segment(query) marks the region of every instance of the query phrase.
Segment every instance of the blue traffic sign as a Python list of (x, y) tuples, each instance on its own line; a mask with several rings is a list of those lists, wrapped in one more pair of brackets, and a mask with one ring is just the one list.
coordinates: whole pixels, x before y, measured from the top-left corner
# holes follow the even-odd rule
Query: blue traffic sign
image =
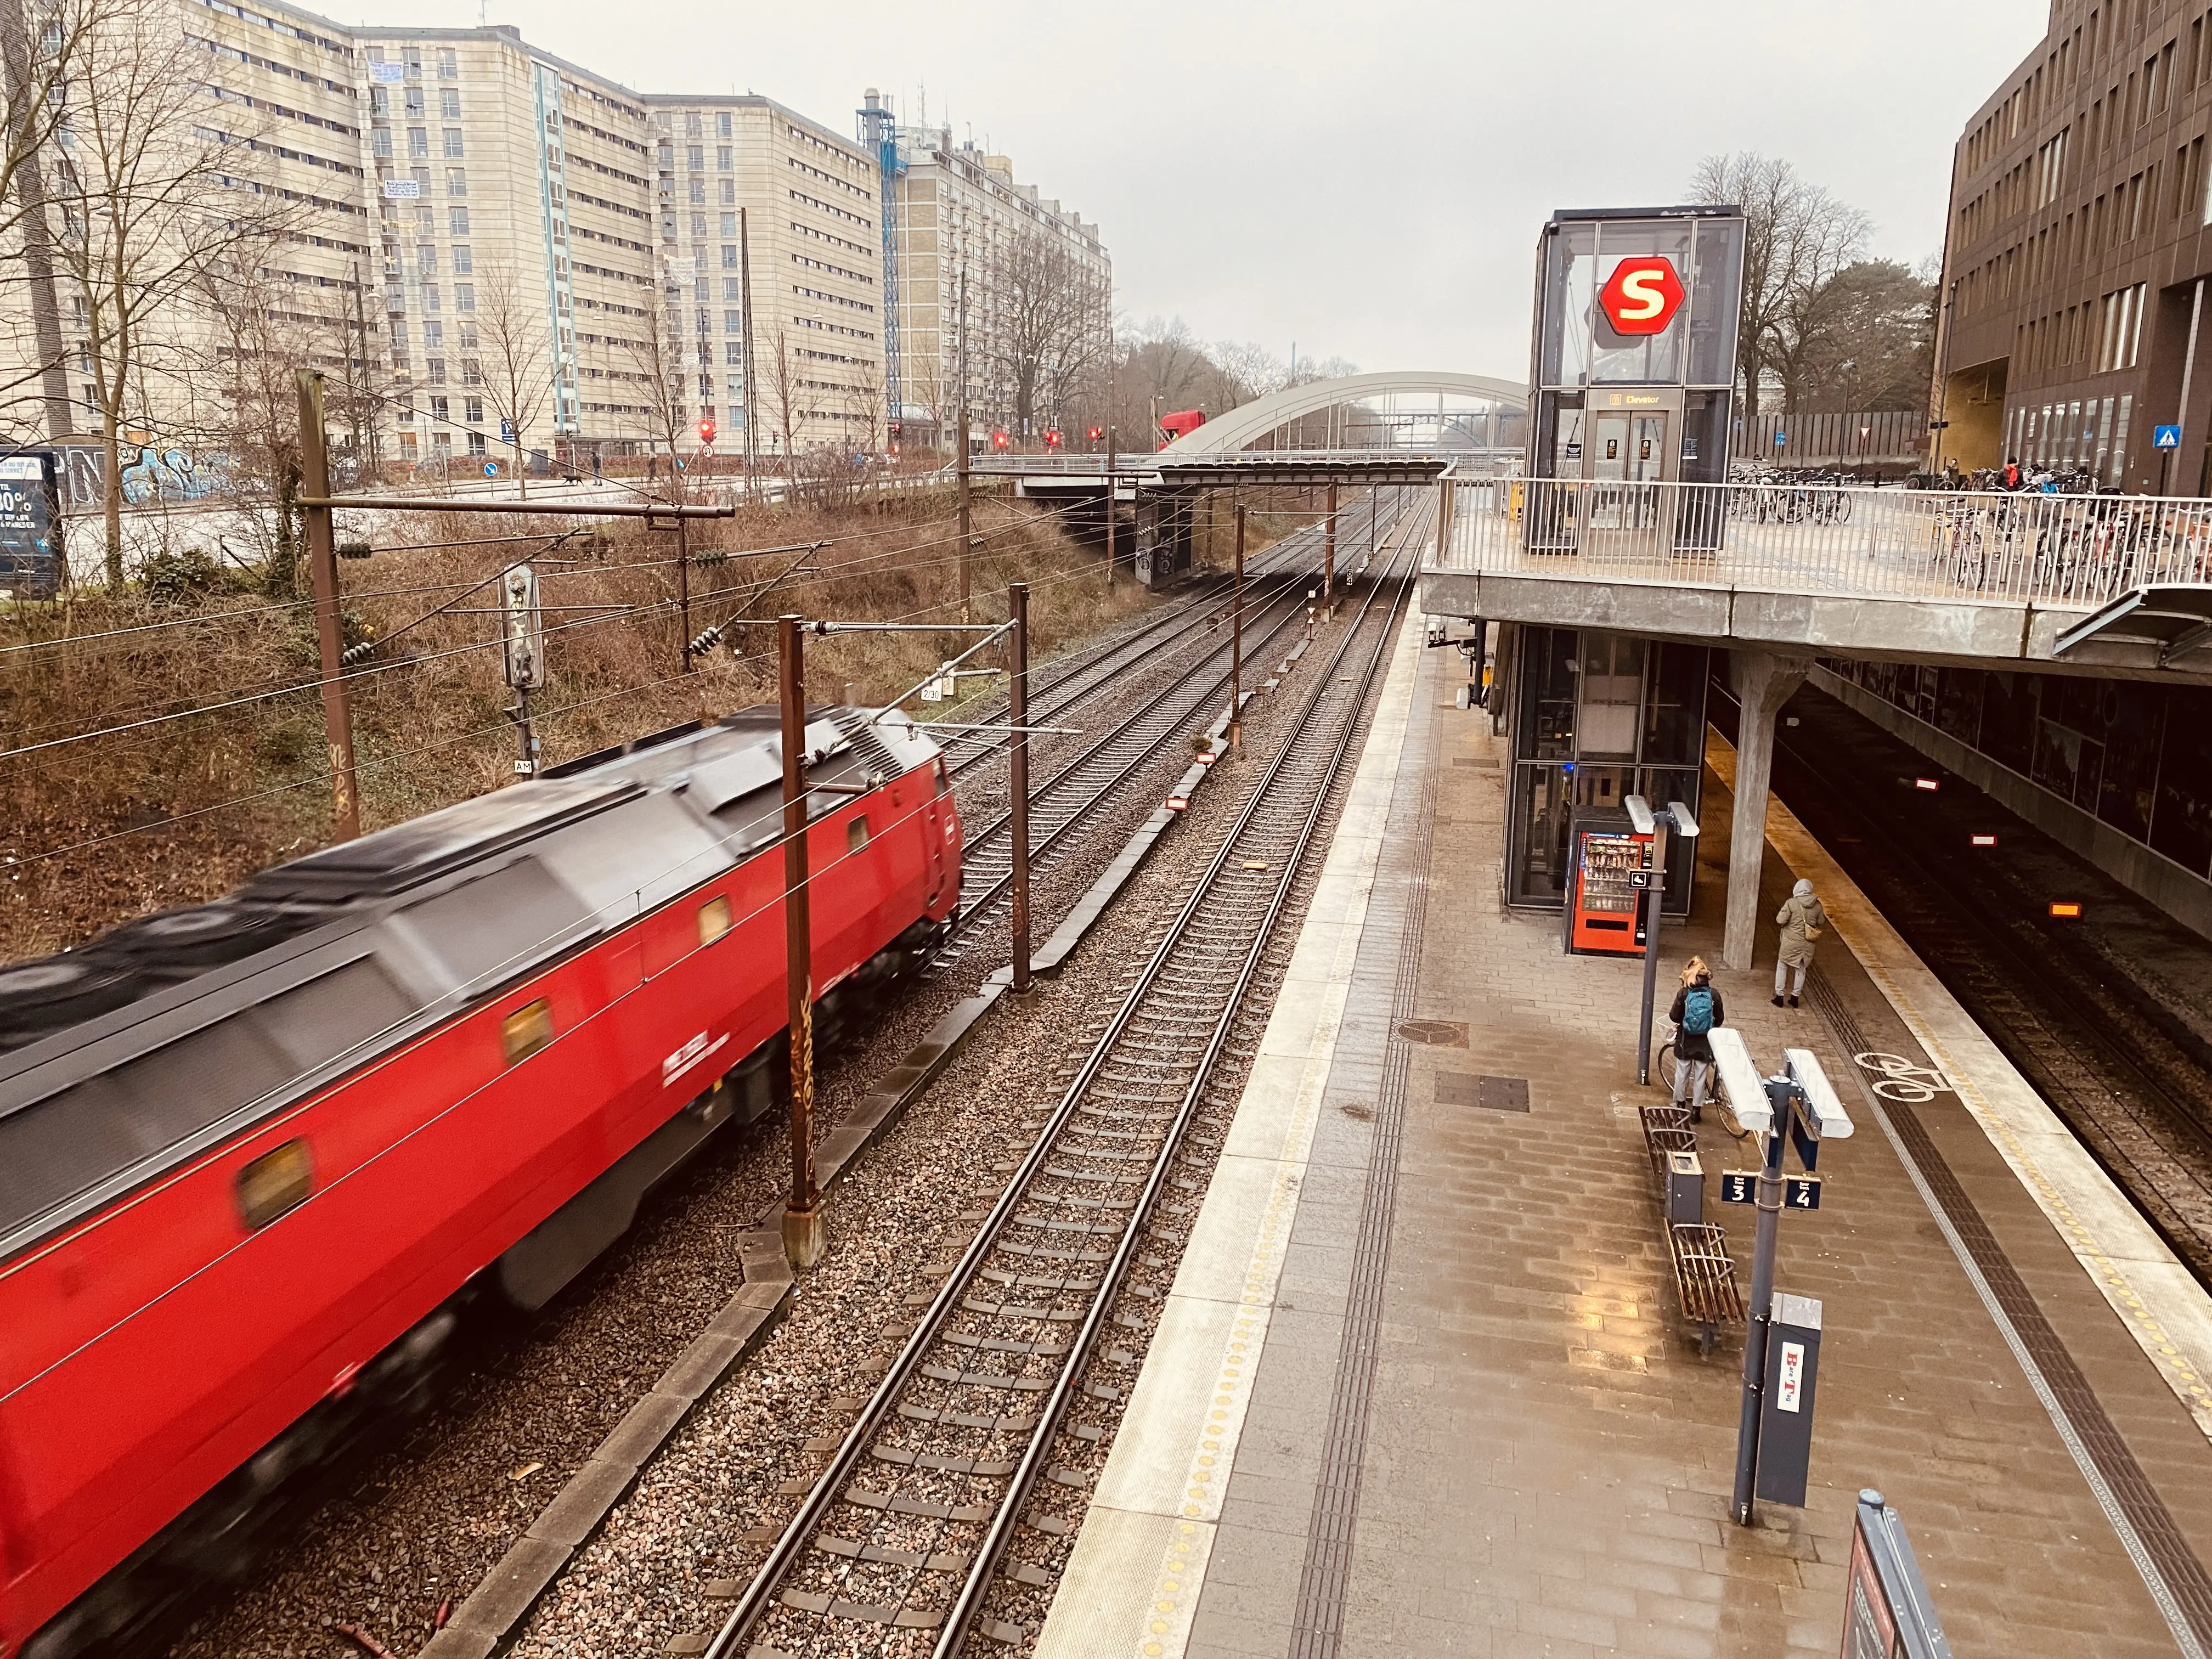
[(516, 432), (513, 422), (503, 418), (501, 422), (501, 441), (513, 445), (516, 441)]
[(2181, 427), (2178, 424), (2156, 424), (2154, 428), (2154, 448), (2157, 450), (2176, 450), (2179, 447)]
[(498, 469), (495, 463), (486, 462), (483, 469), (484, 475), (489, 477), (496, 477)]
[(1786, 446), (1787, 441), (1786, 433), (1778, 430), (1775, 433), (1773, 441), (1775, 445), (1778, 448)]

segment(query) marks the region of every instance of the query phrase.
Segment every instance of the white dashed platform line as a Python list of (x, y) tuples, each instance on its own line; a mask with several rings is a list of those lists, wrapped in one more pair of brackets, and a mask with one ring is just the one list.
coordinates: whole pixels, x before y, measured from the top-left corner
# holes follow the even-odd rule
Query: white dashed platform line
[(1410, 611), (1401, 624), (1378, 709), (1297, 945), (1204, 1203), (1036, 1650), (1038, 1659), (1181, 1659), (1188, 1643), (1245, 1415), (1253, 1369), (1263, 1344), (1357, 959), (1409, 718), (1423, 619)]
[[(1811, 878), (1838, 933), (2031, 1195), (2201, 1430), (2212, 1436), (2212, 1299), (2054, 1112), (1808, 831), (1778, 799), (1770, 798), (1766, 837), (1794, 873)], [(1707, 763), (1732, 792), (1736, 751), (1716, 733), (1708, 744)]]

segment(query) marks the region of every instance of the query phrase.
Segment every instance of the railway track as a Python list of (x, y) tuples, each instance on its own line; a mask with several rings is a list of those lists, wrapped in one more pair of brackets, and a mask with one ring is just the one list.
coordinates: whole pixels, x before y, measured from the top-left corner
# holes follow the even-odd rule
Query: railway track
[(1776, 787), (1920, 956), (2134, 1201), (2202, 1283), (2212, 1287), (2212, 1081), (2200, 1065), (2093, 969), (2044, 933), (2023, 896), (1993, 876), (1984, 860), (1963, 857), (1969, 828), (1942, 798), (1913, 803), (1925, 817), (1875, 816), (1869, 803), (1886, 799), (1880, 784), (1899, 771), (1926, 773), (1929, 763), (1899, 746), (1894, 765), (1857, 716), (1824, 698), (1814, 702), (1800, 727), (1778, 731)]
[(1115, 1306), (1124, 1295), (1156, 1308), (1167, 1286), (1168, 1255), (1146, 1251), (1154, 1223), (1183, 1226), (1204, 1182), (1175, 1174), (1194, 1121), (1224, 1104), (1257, 1031), (1239, 1026), (1254, 983), (1280, 971), (1277, 926), (1306, 866), (1412, 591), (1403, 550), (1368, 592), (1341, 644), (1316, 679), (1282, 748), (1255, 779), (1234, 823), (1103, 1026), (961, 1256), (931, 1267), (944, 1279), (898, 1352), (884, 1358), (884, 1377), (830, 1454), (828, 1463), (707, 1649), (710, 1659), (956, 1652), (972, 1635), (1017, 1644), (1031, 1637), (1039, 1594), (1054, 1584), (1089, 1476), (1076, 1468), (1109, 1442), (1137, 1356), (1105, 1344), (1109, 1330), (1148, 1324)]
[[(1117, 689), (1131, 672), (1168, 655), (1224, 606), (1234, 578), (1218, 575), (1115, 638), (1079, 648), (1034, 671), (1029, 715), (1033, 726), (1050, 725), (1082, 709), (1100, 694)], [(1279, 540), (1247, 566), (1247, 607), (1303, 584), (1316, 572), (1323, 537), (1318, 526), (1305, 526)], [(1367, 532), (1368, 521), (1385, 516), (1378, 498), (1346, 506), (1340, 513), (1340, 551), (1348, 551), (1354, 538)], [(957, 781), (990, 760), (1005, 761), (1008, 745), (1006, 738), (974, 744), (949, 769)], [(983, 726), (1004, 720), (1007, 705), (1002, 695), (981, 704), (974, 720)]]

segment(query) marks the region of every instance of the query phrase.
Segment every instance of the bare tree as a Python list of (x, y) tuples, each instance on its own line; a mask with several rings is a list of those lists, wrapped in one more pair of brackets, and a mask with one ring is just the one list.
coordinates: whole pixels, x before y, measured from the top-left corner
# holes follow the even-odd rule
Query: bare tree
[(1745, 267), (1738, 354), (1745, 420), (1758, 419), (1760, 376), (1770, 368), (1781, 374), (1802, 339), (1819, 293), (1838, 272), (1861, 258), (1871, 223), (1863, 212), (1799, 177), (1790, 161), (1751, 152), (1704, 157), (1694, 173), (1690, 196), (1699, 204), (1740, 205), (1747, 218)]
[(781, 434), (783, 469), (788, 471), (794, 459), (793, 431), (796, 422), (802, 417), (806, 392), (804, 383), (804, 371), (785, 327), (778, 323), (757, 359), (756, 369), (759, 376), (758, 394)]
[(49, 205), (49, 153), (69, 112), (70, 84), (82, 76), (90, 35), (112, 23), (143, 0), (43, 0), (33, 9), (27, 0), (0, 0), (0, 247), (9, 256), (0, 264), (0, 309), (14, 333), (27, 324), (0, 376), (0, 405), (9, 411), (26, 395), (42, 404), (45, 435), (52, 439), (68, 436), (76, 429), (63, 336)]
[(1111, 317), (1110, 295), (1102, 275), (1048, 230), (1035, 230), (1006, 237), (992, 250), (991, 295), (994, 325), (988, 348), (1010, 394), (1012, 416), (1018, 432), (1032, 434), (1041, 416), (1057, 420), (1076, 382), (1106, 354)]
[(623, 338), (618, 349), (629, 367), (630, 380), (639, 391), (650, 444), (665, 447), (668, 456), (672, 499), (683, 500), (684, 474), (676, 465), (679, 436), (689, 421), (685, 385), (688, 373), (680, 331), (680, 287), (656, 288), (644, 317), (635, 320), (639, 333)]
[(158, 0), (114, 15), (82, 42), (70, 105), (58, 129), (53, 200), (62, 219), (56, 258), (76, 301), (105, 457), (106, 566), (110, 586), (123, 582), (121, 434), (133, 416), (150, 422), (154, 384), (173, 394), (191, 362), (192, 326), (202, 320), (193, 300), (214, 270), (240, 251), (266, 245), (301, 216), (301, 208), (261, 185), (263, 115), (238, 102), (217, 102), (204, 82), (204, 52), (182, 30), (178, 14)]
[[(477, 309), (474, 319), (479, 356), (464, 359), (464, 380), (473, 372), (480, 376), (492, 414), (511, 432), (519, 489), (526, 500), (527, 470), (524, 464), (527, 433), (544, 419), (556, 393), (558, 370), (544, 293), (532, 291), (511, 264), (487, 264), (476, 283)], [(462, 349), (467, 353), (468, 341), (465, 333)]]

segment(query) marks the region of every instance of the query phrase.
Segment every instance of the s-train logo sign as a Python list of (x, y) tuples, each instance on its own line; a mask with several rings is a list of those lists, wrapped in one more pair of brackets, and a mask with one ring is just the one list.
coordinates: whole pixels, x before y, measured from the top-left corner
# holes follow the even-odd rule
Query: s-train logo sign
[(1685, 296), (1684, 286), (1670, 260), (1662, 255), (1626, 258), (1618, 265), (1598, 295), (1599, 304), (1614, 331), (1624, 336), (1650, 336), (1662, 332), (1678, 312)]

